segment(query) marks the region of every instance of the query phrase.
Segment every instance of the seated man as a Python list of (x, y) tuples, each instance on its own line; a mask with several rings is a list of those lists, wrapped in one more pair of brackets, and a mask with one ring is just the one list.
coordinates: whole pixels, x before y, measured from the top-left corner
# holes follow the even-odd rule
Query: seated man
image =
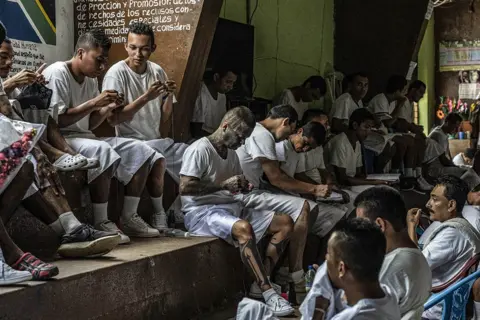
[[(182, 208), (185, 213), (185, 225), (192, 234), (200, 236), (216, 236), (230, 243), (240, 247), (241, 258), (247, 268), (254, 277), (256, 290), (262, 295), (267, 305), (273, 312), (275, 316), (285, 316), (291, 314), (294, 310), (285, 299), (275, 292), (270, 281), (269, 276), (283, 251), (293, 228), (293, 222), (289, 216), (272, 211), (247, 209), (233, 197), (236, 193), (249, 192), (249, 183), (242, 174), (240, 164), (234, 150), (241, 146), (250, 135), (255, 127), (255, 117), (247, 107), (237, 107), (226, 113), (219, 128), (210, 136), (201, 138), (188, 147), (185, 153), (181, 171), (180, 193), (182, 197)], [(256, 243), (266, 234), (273, 235), (266, 251), (264, 264), (260, 259)]]
[(339, 134), (330, 140), (326, 148), (328, 164), (332, 166), (337, 180), (344, 190), (350, 195), (352, 202), (358, 194), (364, 190), (369, 188), (373, 185), (384, 184), (389, 184), (381, 180), (367, 180), (363, 168), (363, 161), (361, 149), (361, 144), (367, 137), (371, 129), (374, 125), (374, 117), (366, 108), (359, 108), (352, 113), (349, 122), (349, 129), (345, 132)]
[(44, 65), (36, 72), (25, 69), (13, 76), (8, 78), (10, 72), (13, 65), (14, 53), (10, 39), (5, 39), (0, 45), (0, 78), (4, 78), (4, 89), (14, 108), (12, 115), (14, 119), (43, 124), (47, 126), (45, 138), (39, 141), (39, 147), (44, 151), (55, 168), (59, 171), (71, 171), (81, 169), (85, 170), (99, 165), (97, 159), (88, 159), (74, 151), (68, 144), (62, 136), (56, 123), (51, 117), (46, 109), (44, 110), (22, 109), (21, 103), (12, 99), (17, 99), (21, 93), (20, 88), (37, 82), (44, 84), (45, 80), (41, 73), (45, 65)]
[(198, 139), (198, 138), (212, 134), (218, 127), (227, 110), (227, 100), (226, 93), (233, 89), (234, 86), (237, 79), (237, 72), (230, 68), (221, 66), (216, 66), (212, 71), (211, 77), (201, 84), (201, 88), (196, 100), (191, 123), (191, 129), (192, 137)]
[[(103, 30), (95, 29), (81, 35), (77, 41), (75, 55), (71, 60), (64, 62), (56, 62), (45, 69), (43, 73), (48, 83), (47, 85), (53, 92), (50, 110), (53, 118), (57, 121), (69, 145), (76, 151), (88, 158), (97, 158), (100, 162), (100, 167), (88, 171), (88, 180), (93, 209), (95, 226), (98, 230), (119, 232), (122, 238), (122, 244), (131, 241), (127, 236), (142, 237), (154, 237), (159, 236), (159, 231), (148, 224), (137, 214), (138, 205), (150, 171), (155, 173), (163, 171), (163, 162), (161, 155), (144, 143), (131, 139), (117, 137), (109, 138), (96, 138), (92, 131), (103, 123), (112, 113), (114, 109), (124, 107), (123, 97), (115, 91), (109, 90), (99, 93), (98, 88), (97, 78), (105, 69), (108, 62), (108, 54), (111, 44)], [(123, 234), (114, 223), (108, 219), (108, 202), (110, 194), (110, 182), (114, 175), (125, 187), (125, 195), (122, 213), (120, 219)]]
[(420, 319), (426, 302), (430, 295), (432, 280), (431, 269), (422, 253), (409, 237), (407, 226), (407, 211), (403, 198), (394, 188), (380, 186), (371, 188), (359, 194), (355, 201), (357, 218), (365, 218), (377, 224), (385, 235), (387, 250), (380, 274), (380, 283), (384, 284), (391, 288), (393, 294), (397, 299), (403, 320), (413, 320)]
[(475, 157), (475, 152), (476, 154), (477, 150), (473, 148), (469, 148), (462, 152), (458, 153), (452, 160), (453, 164), (454, 164), (459, 167), (470, 168), (472, 168), (473, 161)]
[[(404, 165), (404, 172), (407, 177), (414, 177), (413, 172), (415, 168), (415, 160), (418, 152), (415, 147), (413, 137), (389, 133), (387, 129), (391, 128), (392, 118), (391, 114), (393, 110), (392, 105), (400, 100), (405, 99), (404, 94), (404, 90), (407, 84), (407, 81), (404, 76), (396, 75), (392, 75), (388, 80), (386, 87), (385, 92), (379, 94), (372, 98), (367, 107), (372, 114), (381, 122), (381, 127), (370, 134), (365, 141), (365, 148), (373, 151), (377, 153), (382, 150), (386, 145), (395, 143), (395, 151), (391, 160), (392, 172), (399, 173), (403, 162)], [(422, 186), (419, 186), (420, 190), (423, 190)]]
[[(422, 252), (427, 260), (432, 272), (432, 287), (436, 287), (443, 286), (457, 275), (457, 274), (471, 258), (480, 252), (480, 235), (470, 223), (463, 218), (461, 214), (467, 199), (468, 188), (466, 183), (458, 177), (445, 175), (439, 178), (437, 184), (432, 191), (429, 200), (426, 205), (429, 212), (430, 220), (441, 222), (433, 231), (428, 233), (424, 242)], [(412, 240), (417, 244), (416, 228), (422, 213), (420, 209), (414, 208), (409, 210), (407, 218), (407, 222), (409, 234)], [(422, 317), (428, 319), (441, 319), (442, 306), (436, 306), (424, 312)]]
[(300, 86), (291, 87), (284, 90), (272, 99), (273, 106), (282, 105), (290, 105), (294, 108), (298, 115), (298, 118), (301, 119), (304, 113), (308, 108), (310, 103), (317, 100), (320, 100), (321, 97), (325, 95), (327, 89), (325, 80), (320, 76), (311, 76)]
[(442, 175), (451, 175), (459, 177), (467, 183), (470, 189), (480, 184), (480, 178), (472, 168), (457, 167), (452, 161), (449, 146), (448, 135), (456, 133), (461, 122), (462, 118), (456, 113), (449, 113), (445, 119), (443, 125), (435, 127), (429, 135), (429, 138), (436, 142), (442, 153), (441, 155), (435, 158), (426, 164), (427, 169), (427, 173), (431, 178), (436, 178)]
[[(332, 218), (344, 216), (346, 209), (342, 209), (326, 204), (306, 200), (299, 197), (265, 191), (270, 185), (287, 192), (325, 198), (330, 195), (330, 188), (325, 185), (319, 185), (303, 182), (291, 177), (281, 169), (276, 149), (276, 142), (282, 141), (294, 132), (298, 118), (296, 111), (289, 105), (282, 105), (271, 108), (266, 119), (257, 123), (252, 134), (237, 151), (243, 171), (248, 181), (253, 184), (255, 190), (243, 196), (243, 202), (247, 208), (262, 209), (285, 213), (291, 216), (295, 224), (291, 242), (299, 245), (289, 245), (288, 256), (290, 278), (295, 287), (295, 293), (301, 296), (305, 291), (302, 263), (307, 235), (309, 229), (316, 233), (326, 233), (333, 227)], [(299, 150), (303, 149), (304, 145), (308, 147), (309, 141), (305, 141), (303, 136), (298, 136)], [(265, 174), (268, 184), (262, 178)], [(294, 290), (290, 290), (291, 296)]]
[[(355, 218), (350, 220), (346, 220), (342, 226), (334, 231), (328, 242), (326, 261), (317, 271), (312, 288), (300, 308), (303, 320), (321, 320), (325, 319), (340, 320), (360, 319), (371, 320), (377, 319), (388, 320), (400, 320), (400, 313), (396, 298), (391, 292), (392, 288), (380, 283), (379, 278), (387, 247), (385, 238), (380, 229), (373, 223), (364, 219)], [(342, 299), (341, 294), (345, 295), (347, 306)]]
[(363, 108), (363, 104), (362, 100), (368, 92), (369, 83), (367, 75), (361, 72), (357, 72), (346, 76), (345, 80), (346, 88), (346, 92), (339, 96), (334, 102), (329, 114), (332, 133), (336, 134), (348, 131), (350, 115), (358, 108)]

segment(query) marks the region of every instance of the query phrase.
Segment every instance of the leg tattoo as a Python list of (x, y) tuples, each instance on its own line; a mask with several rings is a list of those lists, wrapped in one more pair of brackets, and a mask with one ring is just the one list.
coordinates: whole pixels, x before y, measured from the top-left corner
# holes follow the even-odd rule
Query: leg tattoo
[(260, 258), (254, 237), (245, 242), (240, 244), (240, 253), (242, 261), (244, 264), (254, 277), (256, 282), (262, 290), (267, 290), (271, 288), (269, 281), (268, 281), (266, 272)]

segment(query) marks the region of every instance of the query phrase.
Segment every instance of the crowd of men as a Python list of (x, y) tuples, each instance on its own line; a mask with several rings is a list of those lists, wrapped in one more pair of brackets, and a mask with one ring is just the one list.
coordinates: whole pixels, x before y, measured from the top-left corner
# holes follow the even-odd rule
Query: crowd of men
[[(189, 145), (161, 137), (174, 109), (176, 85), (159, 65), (148, 60), (157, 47), (151, 27), (140, 22), (130, 25), (125, 49), (129, 57), (107, 68), (111, 42), (102, 30), (91, 30), (79, 36), (72, 59), (9, 75), (15, 54), (9, 39), (0, 31), (0, 118), (12, 123), (33, 123), (45, 126), (45, 132), (10, 183), (0, 195), (0, 244), (3, 257), (0, 284), (10, 284), (32, 279), (45, 280), (58, 275), (58, 268), (22, 251), (11, 239), (4, 226), (18, 205), (22, 204), (57, 233), (61, 243), (57, 253), (64, 257), (100, 256), (136, 237), (156, 237), (167, 228), (167, 218), (163, 204), (164, 176), (166, 171), (179, 185), (185, 226), (192, 235), (218, 237), (239, 248), (241, 260), (254, 278), (248, 296), (265, 301), (264, 305), (256, 305), (248, 312), (257, 312), (263, 307), (273, 317), (289, 315), (294, 312), (292, 305), (299, 305), (304, 319), (440, 319), (441, 306), (423, 313), (423, 306), (433, 288), (449, 282), (480, 250), (479, 220), (480, 178), (464, 159), (473, 159), (473, 151), (465, 152), (462, 165), (451, 159), (447, 137), (456, 131), (461, 121), (458, 115), (449, 113), (444, 123), (425, 137), (424, 128), (414, 123), (412, 106), (425, 95), (426, 85), (420, 81), (409, 83), (403, 76), (391, 76), (384, 92), (374, 97), (365, 108), (362, 101), (368, 90), (368, 77), (360, 72), (346, 77), (346, 92), (336, 99), (329, 114), (308, 107), (309, 103), (322, 97), (326, 91), (325, 81), (319, 76), (311, 76), (302, 85), (286, 89), (277, 96), (266, 118), (258, 123), (249, 108), (239, 107), (227, 110), (226, 93), (232, 88), (238, 76), (232, 68), (215, 68), (211, 78), (202, 83), (191, 122), (192, 133), (196, 140)], [(373, 152), (375, 172), (402, 173), (402, 188), (431, 193), (428, 203), (429, 219), (438, 223), (421, 241), (417, 240), (416, 227), (422, 214), (420, 209), (407, 209), (401, 195), (385, 180), (367, 178), (364, 152)], [(93, 210), (93, 227), (78, 221), (71, 209), (58, 175), (62, 171), (84, 172)], [(125, 194), (120, 221), (109, 221), (110, 181), (114, 177), (123, 185)], [(141, 194), (147, 189), (154, 211), (147, 222), (137, 212)], [(320, 264), (313, 287), (306, 295), (304, 267), (310, 264)], [(41, 98), (26, 94), (24, 88), (47, 88), (51, 96), (47, 106)], [(93, 131), (105, 122), (115, 128), (116, 137), (96, 137)], [(258, 241), (267, 239), (264, 254), (259, 253)], [(104, 74), (100, 90), (96, 79)], [(280, 294), (289, 291), (289, 302)], [(474, 306), (480, 316), (480, 303)]]

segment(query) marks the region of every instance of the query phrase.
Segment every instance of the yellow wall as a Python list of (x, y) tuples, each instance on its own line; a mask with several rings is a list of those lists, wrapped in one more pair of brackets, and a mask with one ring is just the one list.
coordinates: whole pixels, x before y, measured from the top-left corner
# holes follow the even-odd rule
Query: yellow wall
[(435, 95), (435, 48), (434, 25), (434, 20), (433, 16), (429, 23), (419, 52), (418, 63), (418, 79), (424, 82), (427, 87), (427, 91), (423, 99), (419, 103), (419, 121), (424, 127), (427, 134), (433, 124), (433, 120), (436, 100)]
[[(258, 7), (251, 21), (255, 28), (255, 43), (254, 74), (257, 85), (253, 96), (270, 99), (278, 92), (285, 88), (300, 84), (308, 77), (315, 74), (323, 74), (327, 63), (333, 64), (334, 33), (333, 0), (252, 0), (251, 11), (255, 8), (256, 1), (258, 1)], [(246, 0), (225, 0), (220, 17), (240, 22), (246, 23)]]

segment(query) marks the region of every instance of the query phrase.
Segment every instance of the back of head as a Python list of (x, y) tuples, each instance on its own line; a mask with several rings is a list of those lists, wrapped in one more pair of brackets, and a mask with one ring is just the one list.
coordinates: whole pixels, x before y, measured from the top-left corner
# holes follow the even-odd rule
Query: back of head
[(272, 108), (270, 110), (267, 115), (267, 118), (274, 119), (287, 118), (289, 119), (289, 123), (294, 123), (298, 122), (298, 114), (294, 108), (290, 105), (285, 104), (287, 105), (279, 105)]
[(302, 85), (304, 87), (308, 87), (314, 89), (319, 89), (321, 95), (325, 95), (327, 87), (326, 88), (326, 83), (323, 77), (319, 76), (310, 76), (307, 80), (306, 79)]
[(324, 143), (326, 135), (326, 131), (324, 126), (320, 123), (316, 122), (310, 122), (308, 123), (302, 127), (303, 135), (304, 136), (308, 138), (312, 138), (315, 140), (316, 144), (320, 146)]
[(238, 76), (240, 72), (226, 62), (219, 62), (214, 66), (212, 70), (211, 75), (213, 78), (213, 75), (218, 74), (220, 78), (222, 78), (228, 74), (229, 72), (234, 74)]
[(416, 80), (412, 82), (409, 86), (408, 91), (416, 89), (425, 88), (426, 90), (426, 84), (423, 82), (419, 80)]
[(105, 33), (104, 29), (100, 29), (91, 29), (82, 34), (78, 39), (75, 49), (76, 51), (79, 49), (83, 49), (87, 51), (93, 49), (102, 48), (104, 52), (108, 52), (111, 46), (111, 42)]
[(405, 77), (400, 75), (393, 75), (388, 79), (386, 89), (386, 93), (390, 94), (394, 93), (398, 91), (402, 91), (405, 87), (407, 85), (407, 81)]
[(451, 175), (444, 175), (437, 179), (437, 186), (444, 186), (444, 195), (449, 201), (452, 200), (456, 202), (456, 208), (457, 216), (461, 216), (462, 211), (467, 199), (467, 195), (469, 191), (469, 188), (466, 182), (459, 178)]
[(390, 187), (384, 186), (376, 186), (368, 189), (360, 193), (356, 198), (354, 203), (354, 207), (363, 209), (363, 215), (371, 221), (373, 222), (378, 218), (388, 221), (396, 232), (402, 231), (407, 227), (406, 223), (407, 211), (405, 203), (400, 193), (396, 190)]
[(477, 151), (477, 149), (473, 148), (467, 148), (464, 154), (465, 154), (465, 156), (471, 159), (474, 159), (475, 155)]
[(349, 124), (349, 129), (353, 129), (353, 124), (356, 123), (359, 125), (367, 121), (368, 120), (374, 121), (374, 117), (373, 115), (368, 109), (364, 108), (359, 108), (354, 111), (350, 117)]
[(317, 109), (308, 109), (304, 112), (302, 120), (303, 125), (304, 124), (306, 124), (311, 121), (315, 118), (320, 118), (318, 117), (324, 116), (328, 117), (328, 116), (323, 110)]
[(371, 222), (365, 219), (354, 218), (347, 220), (340, 224), (338, 229), (336, 229), (332, 237), (335, 237), (334, 247), (336, 259), (343, 261), (347, 268), (358, 282), (368, 283), (369, 282), (378, 282), (379, 275), (386, 251), (386, 239), (378, 226)]
[(129, 25), (129, 30), (127, 34), (127, 38), (129, 33), (131, 33), (139, 35), (144, 35), (149, 36), (150, 40), (150, 44), (153, 46), (155, 45), (155, 38), (154, 33), (152, 27), (148, 24), (140, 22), (134, 22)]
[(444, 121), (446, 123), (450, 125), (455, 125), (457, 123), (462, 121), (462, 117), (457, 113), (453, 112), (447, 115)]
[(253, 129), (256, 124), (256, 120), (254, 115), (252, 111), (248, 108), (244, 106), (239, 106), (234, 108), (227, 111), (222, 120), (222, 124), (226, 122), (234, 129), (238, 128), (242, 130), (247, 128)]

